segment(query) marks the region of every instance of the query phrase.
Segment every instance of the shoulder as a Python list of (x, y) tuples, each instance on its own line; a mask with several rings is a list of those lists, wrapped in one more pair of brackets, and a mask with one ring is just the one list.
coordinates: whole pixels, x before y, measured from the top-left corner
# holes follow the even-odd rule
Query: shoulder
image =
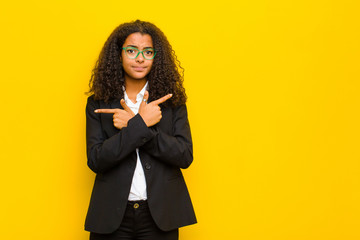
[(187, 108), (186, 104), (180, 104), (182, 105), (175, 106), (173, 109), (174, 112), (186, 114), (187, 116)]
[(173, 117), (174, 118), (187, 118), (188, 116), (187, 108), (185, 104), (181, 104), (181, 105), (170, 107)]
[(94, 94), (90, 96), (87, 99), (87, 103), (86, 108), (89, 109), (94, 109), (99, 108), (100, 104), (100, 100), (96, 100)]
[(95, 95), (93, 94), (87, 98), (87, 104), (97, 105), (97, 106), (105, 104), (105, 102), (104, 101), (100, 99), (96, 99)]
[(96, 100), (95, 99), (95, 95), (93, 94), (91, 95), (87, 98), (87, 102), (89, 103), (90, 102), (95, 102)]

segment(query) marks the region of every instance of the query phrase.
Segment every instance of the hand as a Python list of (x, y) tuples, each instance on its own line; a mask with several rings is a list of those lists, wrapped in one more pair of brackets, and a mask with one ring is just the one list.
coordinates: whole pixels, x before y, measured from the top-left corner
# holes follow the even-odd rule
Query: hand
[(157, 106), (172, 97), (172, 94), (169, 94), (148, 104), (144, 100), (148, 100), (149, 94), (146, 90), (142, 101), (139, 108), (139, 113), (148, 127), (152, 126), (156, 124), (161, 120), (162, 116), (161, 110), (159, 106)]
[(130, 119), (136, 115), (132, 112), (132, 111), (126, 104), (123, 98), (120, 101), (121, 106), (125, 109), (97, 109), (96, 108), (95, 113), (113, 113), (113, 123), (116, 128), (121, 129), (124, 127), (127, 127), (127, 124)]

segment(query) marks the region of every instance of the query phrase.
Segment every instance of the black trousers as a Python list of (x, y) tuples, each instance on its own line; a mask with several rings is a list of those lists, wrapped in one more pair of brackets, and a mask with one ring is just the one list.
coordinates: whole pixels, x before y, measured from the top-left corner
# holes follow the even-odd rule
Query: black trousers
[(158, 228), (153, 219), (151, 215), (146, 201), (138, 201), (134, 202), (132, 201), (128, 203), (123, 220), (119, 228), (115, 232), (108, 234), (101, 234), (90, 232), (90, 240), (154, 240), (178, 240), (178, 229), (170, 231), (163, 231)]

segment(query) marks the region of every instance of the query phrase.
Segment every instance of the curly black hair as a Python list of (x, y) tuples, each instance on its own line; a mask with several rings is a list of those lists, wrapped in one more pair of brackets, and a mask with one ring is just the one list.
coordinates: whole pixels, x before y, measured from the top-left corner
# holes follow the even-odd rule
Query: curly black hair
[(120, 59), (123, 44), (128, 36), (133, 33), (138, 32), (142, 34), (149, 34), (152, 39), (154, 48), (157, 52), (151, 69), (149, 73), (146, 77), (148, 82), (149, 92), (151, 99), (158, 99), (170, 93), (174, 95), (167, 101), (163, 105), (174, 106), (184, 105), (187, 99), (183, 85), (183, 75), (184, 69), (180, 66), (180, 62), (178, 61), (174, 51), (163, 32), (153, 24), (145, 21), (136, 20), (136, 21), (121, 24), (114, 30), (108, 38), (103, 47), (93, 70), (89, 85), (90, 89), (88, 94), (94, 94), (95, 100), (102, 100), (106, 102), (116, 99), (120, 99), (124, 97), (123, 88), (125, 85), (124, 71)]

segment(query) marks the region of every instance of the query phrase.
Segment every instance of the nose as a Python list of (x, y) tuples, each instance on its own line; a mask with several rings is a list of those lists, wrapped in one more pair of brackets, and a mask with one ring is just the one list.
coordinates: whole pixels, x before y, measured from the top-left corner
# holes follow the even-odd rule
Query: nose
[(144, 62), (144, 58), (141, 52), (136, 59), (137, 60), (135, 61), (140, 63)]

